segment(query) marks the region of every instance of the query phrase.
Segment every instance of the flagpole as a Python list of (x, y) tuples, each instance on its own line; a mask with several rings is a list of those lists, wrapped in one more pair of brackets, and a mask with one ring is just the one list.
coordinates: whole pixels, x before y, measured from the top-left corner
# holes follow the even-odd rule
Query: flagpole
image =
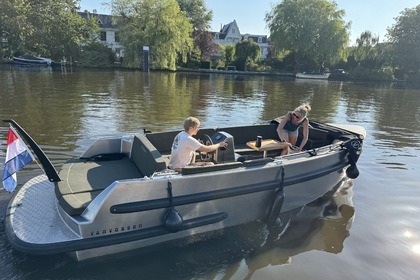
[(61, 179), (58, 174), (56, 170), (50, 161), (42, 150), (32, 138), (28, 135), (24, 129), (17, 124), (14, 120), (10, 119), (11, 120), (3, 120), (3, 122), (10, 123), (20, 134), (22, 138), (24, 138), (27, 143), (31, 148), (39, 160), (50, 182), (57, 182), (61, 181)]

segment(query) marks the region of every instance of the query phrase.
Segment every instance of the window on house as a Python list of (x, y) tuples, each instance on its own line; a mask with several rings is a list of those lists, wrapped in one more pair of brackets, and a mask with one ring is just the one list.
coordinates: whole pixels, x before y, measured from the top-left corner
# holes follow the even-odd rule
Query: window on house
[(115, 34), (115, 42), (120, 42), (119, 34), (117, 31)]
[(236, 33), (236, 29), (234, 28), (232, 28), (232, 34), (235, 34)]
[(232, 38), (228, 38), (227, 41), (229, 43), (233, 42), (232, 41)]
[(107, 36), (106, 38), (106, 33), (107, 32), (103, 31), (101, 32), (100, 33), (100, 40), (102, 41), (106, 41)]
[(258, 43), (262, 43), (262, 37), (258, 37)]
[(219, 33), (215, 33), (215, 39), (218, 40), (219, 38)]

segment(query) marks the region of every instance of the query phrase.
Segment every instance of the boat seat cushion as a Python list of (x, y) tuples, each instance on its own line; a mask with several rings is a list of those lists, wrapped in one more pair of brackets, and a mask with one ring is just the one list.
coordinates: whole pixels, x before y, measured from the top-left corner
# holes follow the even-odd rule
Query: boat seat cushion
[(88, 204), (93, 199), (104, 189), (110, 185), (115, 181), (129, 179), (144, 177), (132, 161), (126, 157), (120, 158), (122, 159), (105, 161), (88, 161), (80, 159), (73, 159), (64, 164), (60, 172), (61, 181), (57, 183), (56, 194), (60, 204), (65, 211), (71, 215), (81, 214)]
[(154, 172), (163, 170), (167, 168), (166, 163), (162, 156), (152, 143), (147, 139), (145, 135), (141, 134), (136, 134), (134, 137), (131, 153), (131, 159), (135, 164), (140, 171), (144, 176), (151, 176)]

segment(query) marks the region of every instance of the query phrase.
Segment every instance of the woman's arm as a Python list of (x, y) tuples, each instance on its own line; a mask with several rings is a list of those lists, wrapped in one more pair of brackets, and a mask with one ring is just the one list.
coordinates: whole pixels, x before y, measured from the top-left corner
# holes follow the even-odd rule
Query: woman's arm
[(302, 124), (303, 130), (303, 138), (299, 147), (299, 150), (302, 150), (306, 143), (307, 143), (309, 135), (309, 120), (306, 118)]
[(282, 120), (278, 126), (277, 129), (276, 128), (280, 141), (284, 141), (286, 139), (283, 139), (281, 135), (281, 131), (282, 131), (285, 125), (290, 119), (290, 111)]

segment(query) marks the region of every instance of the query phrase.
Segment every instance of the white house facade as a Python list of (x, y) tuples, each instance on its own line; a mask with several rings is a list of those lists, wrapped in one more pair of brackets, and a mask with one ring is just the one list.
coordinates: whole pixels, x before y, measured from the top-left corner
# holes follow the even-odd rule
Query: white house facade
[(268, 39), (267, 35), (253, 35), (249, 34), (241, 35), (235, 19), (234, 21), (227, 24), (222, 27), (219, 32), (213, 32), (214, 36), (214, 43), (219, 44), (226, 46), (227, 45), (231, 45), (235, 46), (235, 45), (243, 40), (250, 39), (257, 43), (261, 50), (261, 54), (260, 58), (263, 59), (267, 58), (269, 45)]
[[(242, 40), (251, 39), (258, 44), (261, 50), (261, 54), (260, 58), (263, 59), (267, 58), (269, 43), (267, 35), (252, 35), (247, 33), (242, 36), (237, 23), (234, 19), (233, 21), (221, 27), (220, 32), (212, 32), (214, 37), (214, 43), (224, 45), (230, 45), (234, 46)], [(89, 17), (94, 17), (99, 26), (100, 30), (100, 35), (98, 39), (112, 49), (116, 54), (117, 58), (124, 57), (124, 47), (120, 43), (118, 35), (118, 29), (113, 20), (113, 15), (96, 14), (95, 9), (93, 13), (86, 12), (79, 12), (79, 15), (86, 19)]]
[(86, 19), (89, 17), (94, 17), (99, 26), (100, 30), (100, 34), (98, 39), (111, 49), (116, 53), (117, 58), (124, 57), (124, 47), (120, 43), (118, 33), (118, 29), (113, 20), (113, 16), (110, 15), (98, 14), (94, 11), (93, 13), (86, 12), (79, 12), (79, 15)]

